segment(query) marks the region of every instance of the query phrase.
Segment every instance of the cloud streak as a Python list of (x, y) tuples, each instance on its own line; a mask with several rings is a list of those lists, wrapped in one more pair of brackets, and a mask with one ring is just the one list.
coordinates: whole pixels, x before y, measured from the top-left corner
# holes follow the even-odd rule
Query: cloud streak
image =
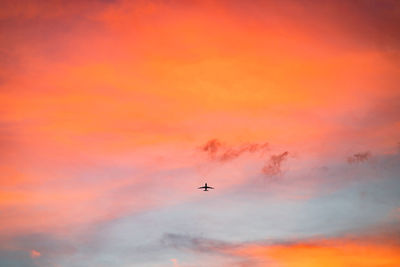
[[(358, 235), (345, 235), (330, 237), (326, 237), (284, 240), (265, 240), (242, 242), (226, 242), (202, 238), (197, 238), (185, 235), (171, 234), (165, 234), (162, 240), (163, 245), (181, 250), (188, 250), (203, 254), (213, 254), (228, 258), (236, 258), (235, 263), (230, 266), (280, 266), (282, 265), (292, 267), (314, 266), (316, 267), (321, 266), (344, 267), (350, 266), (371, 267), (383, 265), (390, 267), (396, 267), (400, 259), (400, 246), (399, 241), (395, 237), (398, 233), (398, 227), (391, 226), (391, 231), (387, 232), (382, 235), (371, 235), (369, 227), (367, 233), (358, 233)], [(373, 228), (372, 231), (378, 233), (381, 231)]]
[(210, 158), (211, 159), (216, 161), (225, 162), (233, 160), (241, 156), (245, 153), (251, 153), (249, 154), (258, 153), (262, 155), (269, 150), (269, 143), (250, 143), (244, 144), (237, 146), (228, 146), (223, 143), (217, 139), (212, 139), (201, 146), (201, 150), (206, 153), (207, 153)]
[(348, 157), (347, 160), (348, 163), (350, 164), (361, 163), (365, 162), (369, 160), (371, 156), (371, 154), (368, 150), (367, 152), (362, 152), (353, 154), (353, 155)]

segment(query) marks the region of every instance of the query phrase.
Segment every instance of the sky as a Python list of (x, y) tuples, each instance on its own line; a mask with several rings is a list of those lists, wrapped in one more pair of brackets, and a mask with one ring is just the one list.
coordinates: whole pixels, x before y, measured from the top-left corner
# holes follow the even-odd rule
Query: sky
[[(151, 0), (23, 1), (2, 0), (0, 8), (0, 267), (228, 267), (349, 267), (400, 266), (400, 3), (395, 0), (308, 0), (252, 1), (230, 0), (210, 1)], [(216, 189), (206, 192), (196, 189), (206, 183)]]

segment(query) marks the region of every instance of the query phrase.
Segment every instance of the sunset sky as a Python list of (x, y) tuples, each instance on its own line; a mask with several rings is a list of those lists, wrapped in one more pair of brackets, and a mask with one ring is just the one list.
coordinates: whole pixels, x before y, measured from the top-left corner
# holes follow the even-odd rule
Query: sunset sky
[[(1, 0), (0, 9), (0, 267), (7, 267), (378, 267), (400, 267), (400, 0), (251, 0), (190, 1), (170, 0), (27, 1)], [(208, 192), (198, 190), (205, 182), (216, 188)]]

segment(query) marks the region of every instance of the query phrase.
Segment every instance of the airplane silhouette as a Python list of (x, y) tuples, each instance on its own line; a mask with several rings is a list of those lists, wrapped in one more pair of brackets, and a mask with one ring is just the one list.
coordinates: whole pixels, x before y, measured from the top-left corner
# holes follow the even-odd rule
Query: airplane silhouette
[(208, 191), (208, 189), (215, 189), (213, 187), (209, 187), (207, 184), (207, 183), (204, 184), (206, 185), (198, 188), (199, 189), (205, 189), (202, 191)]

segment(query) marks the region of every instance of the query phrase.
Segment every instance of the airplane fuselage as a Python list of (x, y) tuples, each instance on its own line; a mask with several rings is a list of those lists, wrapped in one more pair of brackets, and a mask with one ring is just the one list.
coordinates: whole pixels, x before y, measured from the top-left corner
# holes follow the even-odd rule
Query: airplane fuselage
[(205, 183), (205, 185), (201, 187), (197, 188), (200, 189), (205, 189), (202, 191), (210, 191), (207, 189), (214, 189), (214, 188), (207, 185), (207, 183)]

